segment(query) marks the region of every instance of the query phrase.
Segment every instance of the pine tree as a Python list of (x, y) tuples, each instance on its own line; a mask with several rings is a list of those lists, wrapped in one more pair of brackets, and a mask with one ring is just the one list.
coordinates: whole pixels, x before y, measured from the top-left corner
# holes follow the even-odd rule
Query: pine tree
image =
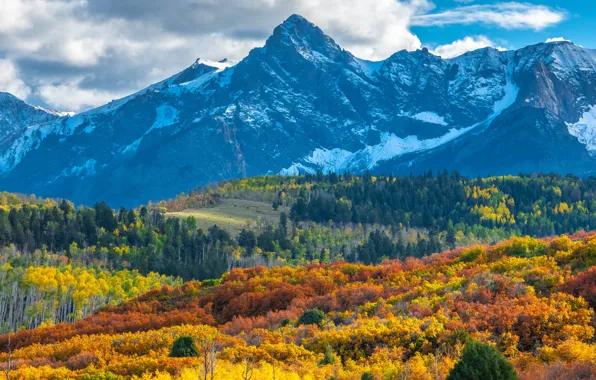
[(255, 233), (251, 230), (243, 229), (240, 233), (237, 240), (240, 246), (245, 248), (247, 256), (250, 256), (257, 245), (257, 239)]
[(325, 349), (324, 356), (324, 358), (320, 361), (319, 365), (331, 365), (336, 363), (336, 358), (333, 349), (330, 345), (327, 345)]
[(170, 355), (170, 357), (198, 357), (198, 349), (193, 338), (189, 336), (183, 336), (178, 338), (174, 341)]
[(307, 324), (305, 325), (314, 324), (319, 325), (323, 322), (325, 315), (323, 312), (317, 309), (309, 309), (304, 312), (301, 316), (298, 321), (298, 324)]
[(280, 216), (279, 225), (279, 229), (283, 237), (286, 237), (287, 233), (287, 216), (285, 212), (281, 212)]
[(470, 341), (467, 345), (460, 360), (449, 374), (447, 380), (517, 380), (518, 378), (513, 367), (497, 349), (489, 345)]
[(455, 249), (456, 247), (456, 232), (452, 222), (450, 220), (449, 222), (447, 231), (446, 242), (447, 244), (450, 249)]

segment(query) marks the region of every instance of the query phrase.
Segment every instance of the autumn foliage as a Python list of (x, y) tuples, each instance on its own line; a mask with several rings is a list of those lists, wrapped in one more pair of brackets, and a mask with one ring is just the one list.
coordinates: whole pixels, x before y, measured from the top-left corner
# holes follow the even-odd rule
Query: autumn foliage
[[(189, 282), (177, 287), (164, 286), (118, 306), (109, 306), (77, 322), (23, 331), (11, 336), (0, 336), (0, 365), (6, 370), (11, 357), (11, 378), (22, 379), (206, 379), (330, 379), (445, 379), (461, 360), (466, 346), (470, 341), (493, 347), (509, 362), (520, 379), (564, 379), (566, 374), (585, 379), (596, 377), (596, 345), (593, 340), (595, 332), (596, 236), (589, 234), (540, 240), (527, 237), (517, 238), (495, 245), (464, 248), (419, 259), (388, 261), (376, 266), (349, 263), (319, 264), (296, 267), (233, 269), (217, 281)], [(198, 357), (171, 358), (174, 342), (181, 337), (192, 337), (197, 347)], [(305, 315), (316, 315), (316, 323), (305, 323)]]

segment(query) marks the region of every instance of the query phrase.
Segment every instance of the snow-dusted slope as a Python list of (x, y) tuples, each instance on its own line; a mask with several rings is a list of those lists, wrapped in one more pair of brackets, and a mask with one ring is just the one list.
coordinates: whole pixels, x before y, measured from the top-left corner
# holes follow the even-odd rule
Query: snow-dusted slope
[(36, 125), (56, 119), (67, 114), (29, 105), (10, 94), (0, 92), (0, 152), (2, 147), (7, 145), (14, 139), (18, 138), (28, 126)]
[(570, 134), (578, 139), (579, 142), (585, 145), (588, 151), (592, 154), (596, 154), (596, 105), (593, 105), (583, 114), (578, 122), (574, 123), (567, 123), (568, 129)]
[(132, 95), (85, 113), (29, 126), (0, 149), (0, 187), (48, 196), (63, 196), (87, 204), (103, 198), (115, 205), (132, 205), (168, 197), (209, 182), (250, 175), (323, 171), (372, 171), (401, 173), (445, 168), (462, 170), (465, 174), (547, 171), (592, 173), (595, 161), (587, 150), (594, 151), (595, 135), (591, 107), (596, 105), (595, 53), (568, 43), (540, 44), (516, 51), (502, 52), (487, 47), (446, 61), (426, 50), (398, 52), (382, 62), (370, 62), (355, 57), (301, 16), (292, 16), (276, 29), (263, 47), (254, 50), (241, 62), (199, 60), (182, 72)]

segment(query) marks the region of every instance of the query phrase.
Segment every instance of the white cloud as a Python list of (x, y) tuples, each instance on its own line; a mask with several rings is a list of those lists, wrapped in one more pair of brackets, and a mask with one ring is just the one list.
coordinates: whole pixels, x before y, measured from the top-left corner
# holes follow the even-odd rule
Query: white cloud
[(30, 57), (37, 59), (68, 63), (76, 65), (91, 65), (96, 63), (98, 58), (106, 53), (106, 46), (104, 39), (116, 42), (123, 38), (118, 36), (112, 22), (108, 22), (103, 25), (86, 21), (76, 12), (82, 12), (87, 1), (9, 0), (2, 0), (0, 7), (0, 48), (17, 58)]
[(433, 54), (440, 56), (447, 59), (459, 56), (467, 52), (487, 47), (492, 47), (501, 50), (507, 50), (502, 47), (496, 46), (495, 43), (485, 36), (468, 36), (462, 39), (458, 40), (448, 44), (438, 46), (434, 49), (430, 50)]
[(67, 60), (73, 64), (83, 66), (96, 64), (100, 58), (106, 54), (106, 42), (100, 39), (85, 38), (83, 39), (72, 39), (65, 42), (61, 47), (62, 53)]
[(24, 100), (31, 94), (31, 90), (20, 77), (17, 69), (14, 64), (10, 61), (6, 59), (0, 59), (0, 91), (10, 93), (15, 96), (19, 98)]
[[(421, 45), (419, 39), (408, 30), (412, 15), (431, 9), (429, 0), (398, 1), (394, 0), (375, 0), (375, 5), (359, 0), (278, 0), (242, 1), (222, 0), (222, 7), (212, 7), (209, 2), (193, 2), (193, 16), (180, 12), (172, 17), (178, 20), (165, 19), (170, 15), (164, 14), (164, 20), (153, 20), (154, 15), (148, 15), (143, 19), (126, 19), (117, 14), (111, 14), (106, 19), (94, 18), (88, 8), (93, 5), (87, 1), (47, 0), (2, 0), (0, 7), (0, 48), (7, 50), (16, 57), (29, 57), (57, 62), (64, 62), (80, 67), (97, 65), (100, 60), (115, 54), (133, 58), (141, 56), (150, 51), (156, 55), (166, 55), (182, 47), (194, 56), (212, 53), (215, 58), (222, 58), (226, 55), (233, 59), (243, 58), (249, 50), (262, 44), (275, 26), (293, 13), (301, 14), (333, 36), (341, 45), (367, 59), (385, 58), (400, 49), (416, 50)], [(132, 7), (162, 7), (149, 1), (132, 5)], [(253, 15), (237, 20), (237, 14)], [(193, 61), (184, 55), (186, 65)], [(101, 3), (111, 3), (110, 0), (96, 0)], [(177, 21), (179, 25), (170, 25)], [(246, 37), (255, 34), (254, 38)]]
[(527, 3), (508, 2), (493, 4), (463, 6), (437, 13), (433, 13), (413, 16), (412, 25), (423, 26), (440, 26), (458, 24), (466, 24), (481, 23), (496, 26), (507, 29), (528, 29), (541, 30), (559, 23), (566, 19), (566, 13), (543, 5), (535, 5)]
[[(145, 0), (141, 2), (129, 2), (118, 0), (0, 0), (0, 49), (14, 62), (26, 61), (36, 72), (27, 76), (41, 99), (50, 106), (61, 109), (80, 110), (101, 104), (121, 94), (128, 94), (175, 73), (190, 65), (198, 57), (214, 59), (243, 59), (253, 47), (262, 46), (266, 38), (278, 24), (293, 13), (301, 14), (319, 26), (343, 47), (365, 59), (382, 59), (401, 49), (415, 50), (421, 47), (420, 41), (409, 29), (409, 23), (414, 14), (426, 11), (432, 7), (428, 0), (375, 0), (374, 5), (358, 0), (220, 0), (215, 8), (211, 1), (180, 0), (169, 5), (160, 0)], [(12, 90), (26, 96), (31, 92), (21, 81), (22, 87), (10, 86)], [(239, 20), (238, 14), (246, 15)]]
[(571, 42), (571, 41), (562, 37), (557, 37), (553, 38), (549, 38), (545, 41), (546, 43), (561, 42)]
[(421, 48), (421, 42), (409, 29), (410, 20), (415, 14), (429, 10), (433, 6), (425, 0), (420, 0), (408, 2), (401, 2), (393, 0), (376, 0), (373, 6), (369, 1), (355, 0), (328, 0), (323, 3), (315, 0), (304, 0), (298, 2), (297, 12), (304, 16), (337, 40), (339, 44), (361, 58), (374, 60), (386, 58), (400, 49), (415, 50)]
[(107, 103), (115, 99), (125, 96), (127, 94), (121, 93), (115, 93), (107, 91), (103, 91), (92, 89), (85, 89), (80, 87), (82, 77), (71, 82), (58, 84), (45, 84), (38, 87), (37, 93), (46, 103), (56, 109), (74, 111), (79, 111), (83, 109), (96, 107)]
[[(120, 94), (128, 94), (182, 70), (200, 57), (218, 60), (223, 58), (242, 59), (252, 48), (261, 46), (276, 26), (293, 13), (301, 14), (320, 27), (343, 47), (361, 58), (376, 60), (385, 58), (402, 49), (413, 50), (421, 48), (421, 42), (410, 30), (410, 25), (435, 25), (485, 23), (506, 28), (523, 28), (539, 29), (561, 21), (565, 14), (547, 7), (518, 3), (499, 3), (495, 5), (463, 5), (449, 11), (427, 14), (435, 7), (430, 0), (181, 0), (170, 2), (159, 0), (0, 0), (0, 50), (5, 58), (14, 63), (22, 74), (10, 83), (21, 83), (20, 87), (12, 85), (22, 95), (28, 95), (32, 88), (39, 88), (41, 98), (56, 108), (78, 110), (97, 105)], [(483, 45), (483, 41), (477, 37), (435, 49), (447, 55)], [(458, 0), (465, 3), (472, 0)]]
[(4, 31), (24, 29), (28, 28), (30, 25), (30, 21), (27, 16), (29, 5), (28, 5), (22, 1), (16, 0), (3, 0), (0, 4), (0, 31)]

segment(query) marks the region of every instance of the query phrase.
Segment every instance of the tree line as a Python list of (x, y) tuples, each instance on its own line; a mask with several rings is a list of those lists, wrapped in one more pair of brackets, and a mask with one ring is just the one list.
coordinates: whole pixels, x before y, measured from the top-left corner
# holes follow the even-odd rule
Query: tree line
[[(102, 201), (91, 207), (75, 207), (71, 202), (21, 198), (8, 194), (0, 196), (0, 246), (13, 246), (22, 253), (43, 250), (62, 253), (70, 260), (111, 269), (136, 269), (145, 274), (155, 272), (190, 279), (216, 278), (232, 268), (263, 265), (305, 264), (311, 262), (349, 261), (376, 264), (385, 259), (420, 257), (470, 243), (491, 243), (515, 235), (544, 236), (592, 229), (596, 222), (596, 180), (554, 175), (493, 177), (472, 179), (447, 172), (400, 178), (390, 177), (374, 177), (367, 173), (360, 176), (316, 173), (299, 177), (259, 177), (223, 183), (204, 194), (194, 193), (155, 205), (151, 204), (135, 209), (113, 209)], [(186, 199), (194, 204), (199, 198), (210, 204), (223, 197), (232, 197), (270, 201), (273, 207), (282, 204), (291, 208), (289, 214), (281, 213), (277, 224), (260, 228), (247, 227), (237, 235), (216, 226), (203, 231), (192, 217), (184, 219), (168, 217), (165, 205), (183, 207)]]

